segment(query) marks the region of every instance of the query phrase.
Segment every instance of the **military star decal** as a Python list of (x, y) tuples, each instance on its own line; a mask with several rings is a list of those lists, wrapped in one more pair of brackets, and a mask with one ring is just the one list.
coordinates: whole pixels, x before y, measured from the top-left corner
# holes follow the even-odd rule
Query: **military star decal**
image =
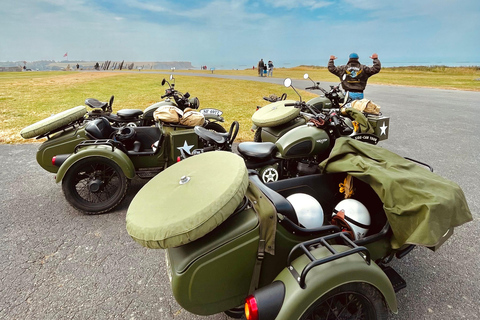
[(385, 121), (381, 127), (378, 127), (382, 130), (381, 131), (380, 135), (386, 135), (386, 131), (388, 127), (388, 126), (385, 125)]
[(179, 149), (181, 153), (185, 152), (187, 154), (191, 155), (191, 149), (195, 146), (193, 145), (188, 145), (188, 144), (185, 139), (184, 144), (182, 147), (177, 147), (178, 151)]

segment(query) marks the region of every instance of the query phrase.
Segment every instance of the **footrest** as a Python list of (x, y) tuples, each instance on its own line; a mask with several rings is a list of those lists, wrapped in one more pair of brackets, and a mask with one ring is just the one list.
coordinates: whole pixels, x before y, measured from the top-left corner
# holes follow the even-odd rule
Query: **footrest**
[(397, 292), (401, 290), (402, 289), (406, 288), (406, 282), (392, 267), (388, 266), (381, 266), (382, 269), (389, 279), (392, 284), (393, 287), (395, 292)]

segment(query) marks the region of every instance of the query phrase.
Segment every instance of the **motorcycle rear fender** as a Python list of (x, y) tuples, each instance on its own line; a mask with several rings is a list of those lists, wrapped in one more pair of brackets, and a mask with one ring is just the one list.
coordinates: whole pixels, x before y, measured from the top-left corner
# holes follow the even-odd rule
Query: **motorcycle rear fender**
[[(317, 300), (330, 291), (340, 286), (348, 283), (361, 282), (369, 284), (376, 288), (382, 295), (387, 305), (393, 313), (397, 313), (397, 303), (395, 293), (391, 283), (386, 275), (379, 266), (372, 261), (369, 266), (359, 254), (355, 254), (320, 265), (310, 270), (306, 278), (306, 286), (303, 290), (297, 281), (287, 268), (283, 269), (274, 281), (281, 281), (285, 286), (285, 296), (280, 311), (275, 319), (279, 320), (284, 319), (299, 319), (304, 312)], [(310, 261), (305, 255), (302, 255), (291, 264), (299, 274)], [(312, 254), (319, 259), (332, 255), (326, 248), (319, 248), (312, 251)], [(336, 250), (340, 252), (342, 246), (334, 245)]]
[(69, 157), (66, 160), (60, 167), (57, 173), (56, 179), (56, 183), (61, 182), (66, 173), (71, 166), (78, 161), (85, 158), (90, 157), (102, 157), (107, 158), (115, 162), (121, 169), (125, 175), (129, 179), (133, 179), (135, 176), (135, 168), (132, 162), (128, 156), (123, 152), (117, 148), (113, 148), (110, 146), (100, 145), (95, 146), (90, 146), (82, 148), (79, 152), (73, 154)]

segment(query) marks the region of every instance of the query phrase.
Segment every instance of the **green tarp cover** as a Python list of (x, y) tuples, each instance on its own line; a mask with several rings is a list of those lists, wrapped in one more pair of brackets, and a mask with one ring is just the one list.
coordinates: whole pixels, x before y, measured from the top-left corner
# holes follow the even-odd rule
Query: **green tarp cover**
[(205, 153), (188, 158), (166, 169), (151, 180), (140, 190), (132, 201), (127, 211), (126, 222), (127, 231), (132, 238), (143, 246), (154, 249), (176, 247), (193, 241), (205, 235), (218, 226), (229, 217), (243, 200), (249, 183), (248, 178), (248, 173), (242, 158), (230, 152), (219, 151)]
[(292, 106), (285, 107), (285, 103), (295, 103), (295, 100), (282, 100), (267, 105), (261, 108), (254, 113), (252, 117), (252, 121), (256, 126), (263, 127), (270, 127), (280, 125), (288, 122), (292, 120), (297, 117), (300, 113), (300, 109)]
[(405, 244), (412, 244), (430, 247), (439, 245), (444, 235), (452, 228), (473, 220), (462, 189), (455, 183), (437, 175), (422, 167), (398, 155), (378, 146), (368, 144), (349, 138), (338, 138), (329, 157), (320, 164), (321, 171), (330, 173), (345, 172), (365, 182), (371, 186), (383, 202), (385, 212), (393, 233), (391, 245), (395, 250)]

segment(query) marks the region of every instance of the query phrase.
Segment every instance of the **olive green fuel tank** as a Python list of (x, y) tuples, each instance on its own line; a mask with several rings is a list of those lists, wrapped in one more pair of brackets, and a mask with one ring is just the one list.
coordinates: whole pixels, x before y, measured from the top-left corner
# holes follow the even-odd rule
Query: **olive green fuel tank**
[(329, 152), (330, 148), (331, 140), (326, 131), (310, 125), (303, 125), (289, 131), (278, 140), (275, 144), (278, 150), (277, 156), (284, 159), (304, 157), (309, 157)]
[(332, 104), (331, 100), (322, 95), (319, 96), (314, 98), (306, 102), (308, 104), (312, 105), (319, 110), (332, 108)]

